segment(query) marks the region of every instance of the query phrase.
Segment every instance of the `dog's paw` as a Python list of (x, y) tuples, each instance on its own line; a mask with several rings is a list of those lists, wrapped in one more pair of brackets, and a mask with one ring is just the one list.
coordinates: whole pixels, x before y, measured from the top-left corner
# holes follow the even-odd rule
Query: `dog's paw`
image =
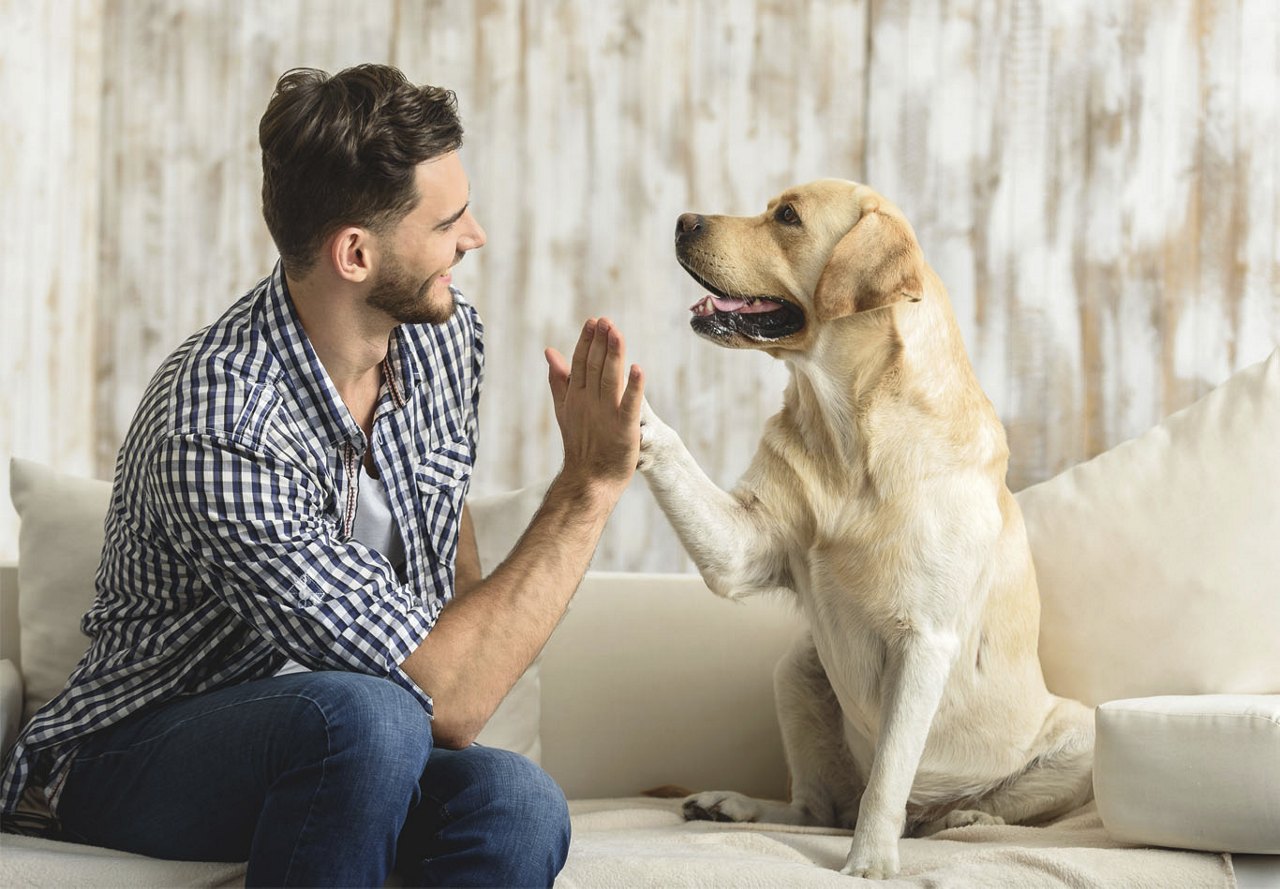
[(889, 837), (882, 840), (862, 841), (856, 832), (853, 844), (845, 864), (841, 869), (841, 874), (868, 879), (885, 879), (895, 876), (899, 869), (898, 843), (895, 837)]
[(684, 801), (682, 811), (686, 820), (706, 820), (724, 822), (755, 822), (759, 819), (763, 810), (759, 802), (739, 793), (728, 791), (714, 791), (695, 794)]
[(941, 830), (979, 825), (1002, 825), (1006, 823), (1003, 818), (985, 812), (974, 810), (957, 810), (949, 813), (939, 820)]
[(669, 427), (654, 413), (646, 399), (642, 402), (640, 422), (640, 448), (637, 469), (643, 472), (650, 470), (655, 466), (672, 433)]

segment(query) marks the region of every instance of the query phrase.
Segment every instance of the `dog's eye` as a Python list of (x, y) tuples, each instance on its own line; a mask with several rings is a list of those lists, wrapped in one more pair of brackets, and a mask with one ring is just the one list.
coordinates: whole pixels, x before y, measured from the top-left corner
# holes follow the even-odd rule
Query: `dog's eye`
[(782, 204), (775, 213), (775, 218), (780, 222), (787, 225), (799, 225), (801, 221), (792, 204)]

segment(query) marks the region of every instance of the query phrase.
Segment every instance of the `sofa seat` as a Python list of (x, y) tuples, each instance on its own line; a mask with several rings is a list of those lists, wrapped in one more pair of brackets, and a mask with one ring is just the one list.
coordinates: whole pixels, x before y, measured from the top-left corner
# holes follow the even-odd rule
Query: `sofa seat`
[[(556, 883), (558, 889), (675, 889), (679, 887), (849, 887), (853, 881), (838, 872), (849, 849), (850, 831), (775, 825), (684, 822), (678, 800), (634, 798), (571, 801), (573, 840), (569, 861)], [(1226, 887), (1235, 886), (1231, 856), (1135, 847), (1109, 839), (1092, 804), (1047, 827), (973, 826), (949, 830), (928, 839), (904, 839), (900, 846), (902, 873), (886, 885), (945, 887), (1002, 886), (1035, 887), (1153, 886)], [(242, 887), (244, 864), (161, 861), (93, 847), (26, 837), (4, 836), (0, 860), (0, 886), (127, 885), (133, 887)]]

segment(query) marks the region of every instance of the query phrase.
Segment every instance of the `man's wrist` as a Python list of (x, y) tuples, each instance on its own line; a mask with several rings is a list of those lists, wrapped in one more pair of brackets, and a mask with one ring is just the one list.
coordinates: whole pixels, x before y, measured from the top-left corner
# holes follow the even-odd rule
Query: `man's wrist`
[(549, 487), (548, 495), (560, 498), (587, 512), (609, 514), (616, 505), (627, 485), (628, 480), (619, 480), (594, 477), (589, 474), (574, 471), (566, 467), (561, 470)]

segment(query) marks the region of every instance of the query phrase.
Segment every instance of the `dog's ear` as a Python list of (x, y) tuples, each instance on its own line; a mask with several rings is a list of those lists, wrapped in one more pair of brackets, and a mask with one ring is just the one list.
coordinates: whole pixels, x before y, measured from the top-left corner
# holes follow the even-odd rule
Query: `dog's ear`
[(839, 241), (821, 275), (815, 291), (815, 309), (819, 320), (831, 320), (858, 312), (879, 308), (903, 300), (918, 301), (923, 298), (924, 262), (919, 245), (908, 223), (895, 213), (880, 212), (877, 205), (865, 209), (860, 219)]

